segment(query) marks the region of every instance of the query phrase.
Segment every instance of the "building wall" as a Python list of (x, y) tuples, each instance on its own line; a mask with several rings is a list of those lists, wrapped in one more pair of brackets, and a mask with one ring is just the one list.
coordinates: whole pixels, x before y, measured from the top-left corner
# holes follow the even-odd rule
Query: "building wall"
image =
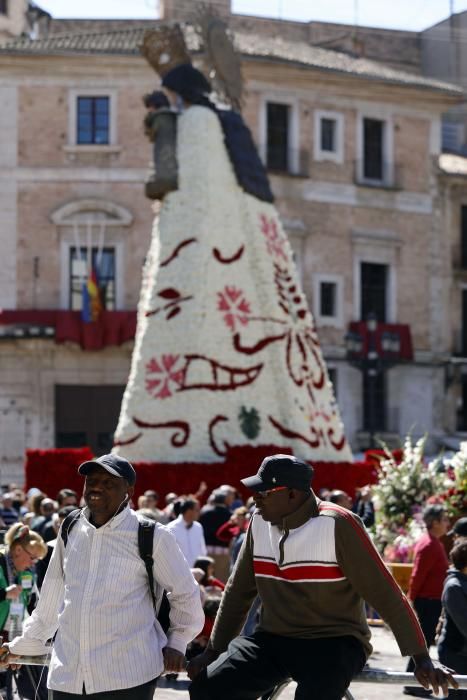
[[(417, 425), (416, 432), (442, 429), (439, 353), (449, 350), (450, 334), (432, 331), (447, 314), (449, 298), (440, 293), (450, 269), (450, 255), (442, 244), (443, 225), (435, 161), (439, 148), (440, 115), (446, 106), (442, 95), (266, 62), (244, 61), (247, 92), (244, 114), (261, 151), (265, 143), (265, 111), (267, 100), (289, 103), (293, 114), (291, 146), (299, 155), (299, 175), (271, 175), (279, 210), (295, 251), (297, 263), (311, 308), (315, 309), (317, 275), (333, 275), (342, 283), (342, 315), (337, 325), (317, 324), (328, 366), (338, 370), (337, 393), (348, 438), (357, 449), (363, 413), (360, 373), (345, 362), (344, 336), (350, 320), (359, 320), (359, 263), (363, 260), (391, 265), (389, 321), (410, 324), (418, 365), (390, 370), (389, 429), (402, 433)], [(67, 300), (63, 290), (63, 241), (72, 241), (72, 225), (56, 217), (65, 206), (89, 200), (120, 208), (128, 218), (108, 230), (121, 247), (123, 290), (119, 308), (135, 309), (139, 292), (142, 264), (149, 244), (153, 215), (151, 203), (143, 197), (143, 184), (152, 150), (142, 133), (142, 95), (154, 88), (155, 76), (139, 57), (85, 56), (54, 57), (38, 56), (5, 59), (0, 70), (0, 80), (7, 110), (1, 112), (0, 148), (2, 221), (0, 240), (7, 254), (0, 258), (0, 290), (3, 308), (66, 308)], [(110, 348), (99, 353), (86, 353), (73, 346), (59, 346), (50, 341), (23, 341), (1, 343), (0, 395), (5, 418), (4, 433), (0, 455), (5, 473), (19, 475), (24, 447), (51, 447), (54, 439), (53, 391), (55, 383), (125, 384), (132, 347)], [(357, 162), (361, 159), (361, 120), (365, 115), (385, 119), (390, 133), (388, 157), (397, 175), (394, 187), (362, 187), (356, 183)], [(91, 94), (110, 93), (114, 110), (111, 144), (107, 147), (77, 147), (73, 142), (72, 102), (81, 91)], [(317, 111), (337, 113), (343, 121), (342, 163), (317, 159), (315, 122)]]
[(6, 15), (0, 14), (0, 41), (9, 39), (9, 38), (20, 35), (24, 28), (25, 24), (24, 14), (27, 8), (28, 3), (27, 0), (10, 0), (8, 3), (8, 11)]
[(16, 269), (17, 249), (17, 182), (13, 176), (17, 163), (18, 124), (17, 119), (17, 87), (13, 85), (1, 85), (0, 90), (0, 103), (3, 107), (0, 111), (0, 218), (0, 247), (2, 254), (0, 258), (0, 295), (1, 305), (5, 307), (14, 307), (16, 303), (17, 287)]
[(1, 344), (0, 381), (0, 480), (2, 484), (22, 480), (25, 449), (52, 448), (55, 443), (55, 388), (56, 384), (81, 385), (122, 385), (126, 383), (131, 355), (131, 342), (119, 348), (110, 348), (97, 352), (84, 352), (72, 345), (58, 346), (53, 341), (35, 340), (5, 341)]

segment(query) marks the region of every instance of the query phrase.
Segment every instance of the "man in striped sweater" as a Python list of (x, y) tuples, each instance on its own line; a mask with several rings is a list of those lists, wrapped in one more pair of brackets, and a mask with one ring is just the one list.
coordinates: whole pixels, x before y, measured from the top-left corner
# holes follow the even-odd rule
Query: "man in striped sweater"
[[(388, 571), (368, 536), (360, 519), (341, 506), (318, 500), (310, 488), (313, 471), (307, 464), (287, 455), (275, 455), (264, 460), (256, 475), (242, 481), (253, 492), (257, 509), (254, 515), (234, 570), (227, 584), (208, 648), (189, 664), (188, 671), (193, 681), (190, 691), (191, 700), (255, 700), (284, 679), (291, 677), (298, 683), (295, 700), (341, 700), (352, 679), (363, 667), (372, 649), (364, 608), (364, 600), (374, 607), (391, 627), (403, 655), (412, 656), (415, 663), (415, 677), (425, 687), (447, 691), (448, 684), (457, 686), (448, 671), (430, 660), (423, 635), (412, 608)], [(259, 626), (252, 636), (238, 637), (248, 610), (256, 595), (261, 598), (262, 608)]]

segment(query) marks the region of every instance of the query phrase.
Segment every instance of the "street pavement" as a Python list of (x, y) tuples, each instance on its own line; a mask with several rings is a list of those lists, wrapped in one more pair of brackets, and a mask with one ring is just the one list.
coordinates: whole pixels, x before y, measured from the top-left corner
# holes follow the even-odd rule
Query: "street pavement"
[[(374, 650), (369, 662), (370, 668), (377, 668), (394, 671), (404, 671), (407, 660), (401, 657), (397, 644), (391, 632), (386, 627), (372, 627), (372, 642)], [(351, 687), (352, 694), (356, 700), (400, 700), (405, 697), (402, 693), (402, 686), (385, 684), (354, 683)], [(155, 695), (155, 700), (187, 700), (189, 696), (187, 689), (189, 682), (187, 678), (183, 673), (176, 682), (168, 682), (162, 679)], [(280, 700), (294, 700), (295, 684), (291, 683), (280, 696)], [(310, 700), (321, 700), (318, 698), (310, 698)], [(416, 680), (413, 685), (417, 685)]]

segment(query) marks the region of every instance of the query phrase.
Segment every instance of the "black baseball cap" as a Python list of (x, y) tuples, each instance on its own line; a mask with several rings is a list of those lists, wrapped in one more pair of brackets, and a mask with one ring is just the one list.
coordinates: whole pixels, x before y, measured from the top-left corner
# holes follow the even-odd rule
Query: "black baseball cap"
[(136, 473), (133, 467), (128, 460), (115, 454), (105, 454), (93, 460), (87, 461), (81, 464), (78, 469), (78, 472), (83, 475), (89, 474), (96, 465), (103, 467), (108, 472), (113, 475), (125, 479), (132, 487), (135, 483), (136, 479)]
[(456, 521), (453, 527), (447, 534), (451, 536), (455, 534), (462, 537), (467, 537), (467, 517), (463, 517)]
[(310, 483), (313, 477), (313, 468), (308, 464), (299, 460), (294, 456), (282, 454), (277, 454), (265, 458), (261, 464), (256, 475), (240, 480), (244, 485), (253, 491), (263, 491), (283, 486), (307, 492), (310, 490)]

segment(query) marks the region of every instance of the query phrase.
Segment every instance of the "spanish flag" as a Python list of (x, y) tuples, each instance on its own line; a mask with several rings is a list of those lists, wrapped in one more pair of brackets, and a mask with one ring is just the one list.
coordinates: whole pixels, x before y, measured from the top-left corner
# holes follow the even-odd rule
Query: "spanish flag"
[(98, 321), (103, 308), (97, 273), (95, 266), (93, 265), (88, 279), (83, 283), (82, 292), (82, 320), (85, 322), (94, 322)]

